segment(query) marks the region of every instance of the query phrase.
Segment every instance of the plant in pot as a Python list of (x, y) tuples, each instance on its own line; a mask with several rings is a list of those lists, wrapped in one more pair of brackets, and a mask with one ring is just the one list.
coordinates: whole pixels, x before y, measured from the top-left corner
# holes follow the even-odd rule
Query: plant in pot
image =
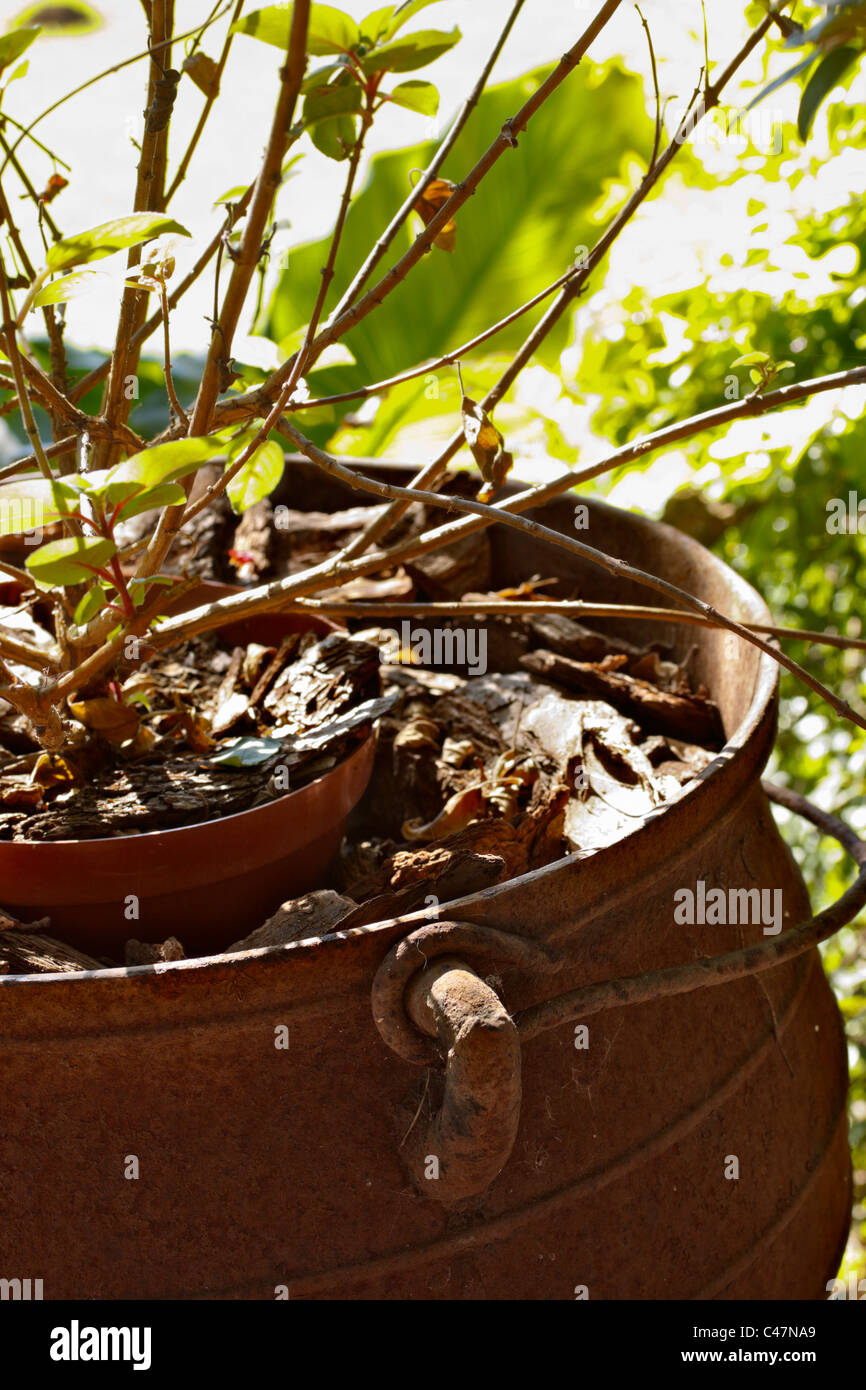
[[(515, 5), (465, 107), (335, 305), (330, 303), (339, 254), (346, 283), (353, 198), (365, 142), (385, 105), (431, 116), (439, 101), (433, 84), (414, 76), (454, 47), (460, 32), (410, 27), (425, 3), (389, 7), (358, 23), (330, 7), (302, 4), (217, 14), (189, 34), (176, 36), (172, 3), (146, 4), (148, 83), (133, 213), (63, 237), (50, 209), (62, 178), (38, 194), (25, 160), (42, 156), (30, 121), (5, 128), (2, 172), (21, 181), (51, 239), (43, 255), (30, 254), (5, 193), (1, 207), (8, 242), (0, 263), (7, 414), (17, 414), (32, 451), (2, 470), (0, 521), (6, 537), (25, 536), (24, 564), (2, 562), (10, 590), (0, 647), (12, 738), (4, 770), (9, 843), (3, 845), (4, 898), (14, 910), (36, 906), (92, 945), (134, 920), (153, 932), (169, 904), (196, 944), (224, 943), (231, 925), (254, 925), (287, 893), (317, 884), (372, 767), (369, 728), (380, 710), (372, 667), (333, 633), (311, 648), (302, 628), (322, 630), (325, 613), (376, 617), (375, 610), (323, 604), (314, 595), (437, 549), (497, 520), (645, 584), (686, 610), (692, 621), (722, 624), (799, 672), (766, 636), (745, 628), (679, 588), (528, 519), (523, 513), (594, 475), (714, 424), (757, 415), (860, 377), (855, 371), (783, 388), (766, 353), (741, 362), (761, 369), (747, 397), (632, 443), (611, 459), (494, 503), (514, 461), (491, 413), (582, 293), (604, 257), (752, 49), (781, 21), (770, 13), (714, 85), (697, 90), (666, 148), (660, 107), (647, 171), (598, 239), (551, 283), (457, 348), (345, 393), (312, 395), (342, 338), (358, 333), (423, 260), (457, 258), (457, 215), (497, 164), (515, 160), (520, 137), (554, 97), (617, 9), (612, 1), (600, 7), (568, 54), (533, 89), (457, 185), (441, 176), (522, 5)], [(275, 433), (323, 471), (387, 502), (349, 542), (318, 567), (236, 592), (204, 592), (164, 568), (177, 536), (225, 494), (241, 513), (271, 492), (284, 469)], [(459, 430), (408, 488), (364, 476), (316, 443), (315, 408), (368, 398), (462, 361), (546, 300), (549, 305), (480, 403), (461, 390)], [(306, 136), (321, 156), (346, 164), (345, 189), (304, 324), (280, 344), (285, 360), (256, 384), (232, 356), (232, 341), (274, 235), (274, 200)], [(167, 211), (218, 96), (219, 80), (238, 34), (282, 55), (272, 125), (262, 163), (253, 181), (224, 199), (225, 222), (179, 284), (166, 236), (181, 244), (188, 233)], [(90, 288), (93, 263), (127, 252), (115, 345), (99, 366), (72, 383), (63, 340), (62, 305)], [(207, 353), (192, 404), (181, 405), (172, 372), (169, 315), (181, 296), (209, 267), (215, 274), (215, 307)], [(101, 833), (77, 791), (120, 766), (139, 806), (149, 780), (180, 778), (174, 826), (124, 814), (118, 793)], [(306, 722), (271, 692), (267, 710), (251, 697), (279, 652), (282, 694), (343, 655), (343, 686)], [(129, 424), (141, 346), (161, 329), (167, 422), (148, 440)], [(201, 119), (172, 179), (166, 149), (175, 99), (195, 86), (205, 95)], [(181, 643), (191, 664), (209, 668), (197, 711), (153, 666)], [(412, 503), (463, 516), (384, 549), (382, 543)], [(440, 491), (450, 460), (466, 445), (484, 481), (471, 497)], [(3, 37), (0, 58), (8, 89), (39, 29), (20, 26)], [(202, 643), (215, 631), (242, 647), (241, 676)], [(217, 61), (201, 46), (211, 23), (229, 20)], [(124, 543), (125, 527), (143, 513), (152, 523), (145, 543)], [(39, 315), (48, 340), (41, 357), (26, 335)], [(844, 714), (851, 711), (812, 676), (800, 674)], [(507, 599), (471, 612), (519, 612)], [(425, 225), (407, 242), (406, 227), (414, 211)], [(39, 434), (38, 411), (50, 419), (51, 443)], [(81, 405), (104, 382), (98, 411)], [(180, 41), (187, 51), (180, 72), (170, 66)], [(196, 489), (196, 473), (207, 465), (209, 481)]]
[[(527, 367), (544, 359), (615, 245), (685, 149), (751, 55), (773, 38), (796, 39), (784, 4), (762, 8), (740, 49), (700, 80), (668, 136), (649, 27), (650, 116), (619, 69), (575, 73), (622, 4), (601, 2), (558, 65), (488, 93), (493, 67), (524, 5), (516, 1), (448, 135), (424, 153), (424, 168), (356, 190), (370, 133), (385, 108), (431, 117), (439, 94), (419, 73), (454, 48), (460, 33), (411, 25), (434, 0), (385, 7), (358, 21), (327, 5), (222, 6), (190, 32), (177, 32), (173, 0), (146, 0), (141, 61), (148, 73), (132, 212), (68, 235), (57, 226), (64, 176), (32, 168), (52, 156), (11, 109), (36, 27), (18, 27), (0, 38), (2, 411), (30, 446), (0, 474), (3, 595), (0, 641), (3, 838), (0, 842), (0, 901), (18, 918), (46, 913), (61, 936), (104, 957), (130, 932), (161, 937), (178, 927), (189, 949), (223, 948), (292, 895), (319, 884), (373, 766), (372, 725), (394, 707), (394, 690), (381, 694), (379, 649), (332, 626), (339, 619), (369, 630), (378, 619), (464, 624), (546, 620), (544, 650), (524, 651), (524, 670), (610, 703), (606, 727), (628, 742), (615, 711), (652, 718), (667, 766), (673, 715), (700, 720), (704, 745), (718, 752), (725, 735), (708, 695), (685, 689), (647, 633), (722, 630), (731, 647), (708, 649), (707, 666), (747, 733), (712, 762), (695, 820), (730, 822), (747, 742), (753, 783), (772, 743), (773, 689), (760, 665), (755, 702), (737, 701), (730, 667), (741, 644), (785, 669), (858, 728), (866, 719), (779, 645), (796, 639), (858, 649), (858, 639), (776, 627), (685, 539), (603, 510), (595, 513), (605, 546), (581, 539), (589, 509), (569, 501), (576, 525), (551, 515), (574, 489), (663, 449), (866, 379), (861, 365), (780, 386), (785, 354), (730, 352), (753, 386), (632, 438), (600, 459), (522, 489), (507, 485), (515, 454), (492, 416)], [(249, 586), (206, 590), (171, 561), (195, 522), (228, 500), (245, 519), (279, 487), (288, 446), (295, 470), (377, 502), (314, 562)], [(345, 932), (355, 1009), (378, 950), (373, 1010), (382, 1036), (407, 1061), (427, 1063), (431, 1046), (407, 1035), (400, 988), (427, 958), (454, 948), (541, 971), (563, 964), (555, 949), (509, 937), (506, 886), (482, 903), (456, 871), (449, 896), (490, 926), (418, 925), (416, 905), (383, 893), (360, 926), (386, 922), (380, 949), (370, 934)], [(523, 219), (551, 182), (539, 151), (574, 151), (568, 102), (578, 83), (585, 112), (606, 100), (612, 119), (580, 156), (599, 222), (578, 216), (555, 275), (541, 262), (523, 298), (476, 295), (458, 343), (436, 319), (437, 291), (473, 260), (470, 288), (490, 266), (484, 218), (518, 262)], [(276, 95), (264, 155), (250, 182), (222, 198), (221, 224), (179, 279), (176, 265), (189, 234), (167, 209), (191, 165), (236, 42), (254, 44)], [(681, 992), (732, 979), (796, 959), (859, 910), (863, 881), (839, 909), (778, 939), (642, 976), (619, 938), (624, 981), (596, 980), (580, 992), (582, 961), (569, 963), (574, 994), (523, 993), (522, 1033), (532, 1040), (565, 1018)], [(234, 351), (240, 328), (262, 286), (277, 225), (275, 202), (301, 151), (346, 168), (328, 243), (292, 257), (267, 319), (276, 364), (256, 373)], [(409, 846), (477, 831), (472, 872), (526, 809), (539, 778), (506, 746), (480, 776), (462, 767), (474, 750), (449, 733), (449, 767), (464, 778), (437, 815), (401, 826)], [(364, 402), (406, 411), (407, 390), (422, 398), (443, 371), (460, 380), (449, 441), (406, 483), (327, 446), (368, 425)], [(400, 597), (401, 567), (454, 554), (484, 531), (507, 554), (545, 553), (547, 573), (502, 576), (500, 589)], [(173, 1131), (160, 1106), (180, 1088), (152, 1080), (176, 1064), (156, 1034), (173, 1026), (155, 974), (123, 981), (101, 974), (119, 1036), (146, 1036), (138, 1060), (151, 1114)], [(126, 253), (115, 343), (83, 372), (64, 342), (63, 305), (92, 287), (91, 265)], [(519, 1114), (519, 1087), (511, 1087), (489, 1152), (470, 1183), (457, 1155), (461, 1115), (442, 1110), (434, 1129), (452, 1202), (477, 1193), (507, 1161)], [(171, 359), (171, 312), (202, 276), (213, 277), (214, 303), (201, 370), (189, 390)], [(591, 901), (607, 901), (663, 856), (645, 836), (627, 863), (599, 854)], [(160, 420), (145, 433), (132, 409), (143, 344), (161, 333)], [(516, 873), (522, 913), (545, 909), (552, 934), (574, 915), (550, 874)], [(211, 974), (177, 971), (193, 991), (210, 987), (226, 1017), (207, 1034), (220, 1057), (237, 1015), (225, 962)], [(402, 286), (426, 276), (429, 311), (407, 356), (399, 361)], [(601, 725), (587, 728), (596, 785), (613, 786), (627, 819), (635, 787), (612, 773)], [(170, 174), (168, 148), (176, 102), (204, 98), (192, 139)], [(411, 1018), (449, 1047), (437, 978), (415, 995)], [(410, 699), (393, 742), (416, 752), (439, 735)], [(753, 794), (746, 816), (775, 870), (795, 880)], [(555, 692), (533, 732), (553, 750), (572, 715)], [(262, 1067), (232, 1035), (227, 1057), (244, 1072), (234, 1094), (253, 1095)], [(626, 128), (642, 167), (627, 190), (610, 186)], [(637, 624), (644, 646), (575, 629), (582, 619)], [(489, 341), (507, 348), (480, 400), (468, 392)], [(203, 1126), (215, 1112), (206, 1083), (224, 1069), (206, 1065), (188, 1093)], [(271, 1008), (285, 1004), (267, 959), (246, 964)], [(18, 226), (16, 179), (35, 212), (38, 253)], [(672, 838), (689, 846), (691, 807), (665, 809)], [(403, 1085), (380, 1048), (375, 1097)], [(370, 245), (354, 232), (377, 205), (371, 190), (385, 202)], [(474, 468), (470, 484), (448, 473), (464, 449)], [(322, 994), (315, 960), (297, 993)], [(661, 924), (660, 876), (646, 889)], [(596, 643), (576, 661), (562, 642)], [(223, 33), (217, 58), (205, 52), (211, 31)], [(120, 1042), (118, 1076), (132, 1065)], [(573, 598), (573, 572), (590, 598)], [(336, 1242), (352, 1222), (330, 1222)], [(350, 1112), (335, 1130), (352, 1135)], [(42, 318), (44, 344), (29, 331)]]

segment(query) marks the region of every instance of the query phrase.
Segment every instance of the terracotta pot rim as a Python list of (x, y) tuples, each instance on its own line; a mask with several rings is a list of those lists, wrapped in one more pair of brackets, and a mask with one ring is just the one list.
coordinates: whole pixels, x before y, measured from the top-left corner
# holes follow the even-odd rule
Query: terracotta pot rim
[[(760, 653), (748, 709), (721, 749), (678, 800), (639, 819), (626, 835), (588, 856), (577, 850), (546, 867), (509, 879), (467, 899), (455, 899), (440, 905), (440, 912), (482, 899), (486, 902), (515, 887), (530, 882), (533, 877), (572, 866), (601, 866), (628, 844), (633, 846), (658, 821), (677, 816), (688, 825), (699, 805), (706, 808), (724, 780), (736, 791), (738, 782), (751, 785), (766, 762), (773, 747), (779, 680), (778, 666), (769, 655)], [(276, 961), (302, 952), (327, 950), (330, 941), (308, 938), (278, 946), (238, 953), (197, 956), (185, 960), (132, 967), (107, 967), (101, 970), (32, 975), (0, 976), (0, 985), (68, 983), (155, 976), (163, 973), (233, 966), (240, 969), (253, 958), (268, 957)], [(732, 597), (736, 596), (745, 610), (743, 620), (766, 624), (772, 618), (764, 601), (755, 588), (702, 545), (676, 528), (636, 513), (628, 513), (630, 526), (657, 534), (661, 531), (676, 538), (676, 545), (723, 575)], [(394, 919), (385, 919), (353, 930), (366, 935), (391, 931), (396, 922), (405, 922), (409, 932), (425, 917), (421, 909)], [(597, 498), (583, 498), (590, 509), (622, 515), (624, 510)], [(335, 932), (332, 941), (342, 940), (346, 934)], [(513, 485), (505, 493), (519, 490)]]
[(226, 825), (254, 815), (260, 815), (278, 805), (285, 810), (285, 803), (294, 797), (301, 797), (306, 792), (333, 776), (351, 759), (359, 755), (377, 736), (377, 724), (366, 738), (359, 742), (331, 768), (306, 783), (267, 802), (227, 815), (216, 816), (209, 820), (197, 820), (186, 825), (170, 827), (164, 830), (136, 832), (73, 840), (16, 841), (16, 850), (47, 853), (54, 847), (63, 848), (69, 851), (81, 846), (122, 846), (127, 842), (146, 846), (166, 837), (184, 834), (189, 835), (206, 831), (216, 825)]

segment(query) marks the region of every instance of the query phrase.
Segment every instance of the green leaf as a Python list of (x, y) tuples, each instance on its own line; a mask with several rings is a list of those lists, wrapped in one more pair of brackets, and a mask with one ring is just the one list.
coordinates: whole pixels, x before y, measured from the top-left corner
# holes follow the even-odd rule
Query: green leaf
[(22, 478), (0, 487), (0, 535), (22, 534), (56, 523), (68, 510), (74, 509), (77, 493), (67, 485), (38, 478)]
[(309, 134), (314, 145), (326, 156), (337, 161), (345, 160), (350, 156), (357, 137), (356, 121), (350, 116), (341, 116), (336, 118), (318, 122), (311, 127)]
[[(358, 23), (362, 38), (374, 43), (386, 33), (395, 11), (395, 6), (386, 6), (371, 13)], [(428, 0), (428, 3), (433, 3), (433, 0)]]
[(185, 236), (191, 235), (184, 227), (173, 219), (161, 213), (140, 212), (108, 222), (55, 243), (47, 252), (46, 263), (49, 270), (56, 271), (97, 260), (169, 232)]
[(92, 577), (92, 569), (100, 568), (118, 552), (114, 541), (100, 537), (87, 536), (66, 538), (45, 544), (26, 560), (26, 567), (36, 581), (43, 586), (68, 585), (77, 584)]
[(746, 354), (735, 360), (732, 364), (733, 367), (747, 367), (769, 364), (771, 361), (770, 355), (764, 352), (757, 351)]
[(233, 202), (237, 202), (247, 190), (247, 185), (236, 185), (231, 188), (214, 202), (213, 206), (216, 207), (222, 204)]
[[(355, 21), (339, 10), (327, 5), (311, 4), (307, 41), (307, 53), (316, 56), (349, 51), (360, 42), (360, 31)], [(232, 25), (232, 32), (248, 35), (286, 51), (289, 41), (293, 6), (289, 4), (277, 4), (252, 12)]]
[(344, 86), (318, 87), (306, 97), (303, 109), (303, 123), (305, 127), (310, 127), (322, 121), (360, 112), (362, 106), (363, 94), (359, 85), (354, 82)]
[(268, 761), (276, 754), (280, 752), (283, 746), (279, 740), (263, 737), (248, 736), (233, 740), (229, 747), (211, 756), (208, 761), (219, 765), (231, 767), (249, 767), (259, 765)]
[(442, 0), (406, 0), (406, 3), (400, 5), (392, 12), (394, 17), (383, 32), (384, 40), (389, 40), (398, 32), (400, 28), (418, 13), (433, 3), (440, 3)]
[(107, 598), (106, 590), (98, 585), (94, 585), (83, 597), (75, 608), (73, 620), (77, 627), (83, 626), (98, 614), (105, 605)]
[(40, 27), (18, 27), (0, 37), (0, 71), (17, 60), (20, 56), (33, 42), (41, 31)]
[(240, 514), (270, 494), (278, 484), (284, 471), (284, 454), (279, 444), (272, 440), (264, 443), (256, 450), (234, 479), (228, 484), (227, 494), (235, 513)]
[(798, 133), (800, 138), (804, 143), (809, 137), (818, 109), (826, 97), (841, 80), (847, 70), (861, 55), (861, 51), (854, 47), (846, 45), (835, 49), (828, 53), (812, 73), (802, 94), (798, 114)]
[(223, 449), (218, 441), (204, 436), (175, 441), (145, 449), (110, 470), (105, 479), (105, 495), (108, 503), (115, 504), (125, 497), (135, 497), (142, 487), (153, 488), (183, 477), (200, 467)]
[(427, 116), (434, 116), (438, 113), (439, 101), (439, 92), (433, 84), (418, 80), (410, 80), (397, 86), (388, 96), (388, 100), (398, 105)]
[(462, 36), (460, 30), (456, 28), (450, 31), (426, 30), (418, 31), (376, 48), (361, 60), (365, 73), (373, 73), (383, 71), (403, 72), (419, 69), (433, 62), (455, 45)]
[(124, 500), (118, 514), (124, 521), (144, 512), (182, 503), (187, 499), (184, 490), (178, 483), (167, 483), (153, 488), (146, 488)]
[(777, 374), (784, 370), (791, 369), (795, 369), (796, 363), (790, 360), (784, 360), (774, 364), (774, 372)]
[(44, 286), (34, 298), (31, 307), (35, 309), (44, 305), (65, 302), (86, 293), (95, 286), (93, 282), (100, 278), (104, 278), (102, 272), (84, 270), (64, 276)]
[(329, 79), (334, 75), (351, 69), (351, 65), (348, 59), (341, 54), (336, 60), (321, 68), (312, 71), (306, 75), (300, 89), (301, 93), (305, 94), (319, 87), (326, 85)]

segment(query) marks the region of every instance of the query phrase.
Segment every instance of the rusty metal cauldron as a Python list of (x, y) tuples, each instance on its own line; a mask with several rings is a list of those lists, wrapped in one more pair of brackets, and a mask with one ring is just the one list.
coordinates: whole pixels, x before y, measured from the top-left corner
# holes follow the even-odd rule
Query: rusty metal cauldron
[[(652, 636), (681, 654), (697, 643), (696, 670), (721, 705), (729, 742), (685, 796), (605, 850), (569, 858), (441, 908), (275, 949), (124, 970), (0, 979), (3, 1100), (0, 1122), (0, 1276), (43, 1279), (45, 1298), (571, 1299), (585, 1289), (591, 1299), (824, 1298), (844, 1247), (851, 1202), (844, 1034), (815, 946), (857, 914), (866, 899), (866, 847), (840, 823), (780, 790), (770, 794), (839, 839), (857, 862), (860, 876), (837, 904), (814, 919), (798, 871), (775, 826), (760, 778), (774, 738), (777, 676), (773, 661), (721, 630), (653, 625)], [(740, 621), (768, 621), (756, 593), (697, 544), (659, 524), (592, 502), (592, 542), (682, 584)], [(674, 924), (673, 893), (700, 880), (713, 887), (782, 889), (784, 930), (767, 937), (760, 926)], [(542, 571), (591, 602), (610, 598), (609, 579), (571, 557), (499, 528), (490, 538), (497, 586)], [(342, 505), (347, 494), (296, 469), (292, 475), (307, 507)], [(543, 523), (570, 529), (574, 502), (540, 510)], [(646, 592), (623, 583), (616, 599), (644, 603)], [(646, 640), (646, 628), (618, 622), (609, 629)], [(183, 921), (165, 920), (165, 932), (183, 936)]]

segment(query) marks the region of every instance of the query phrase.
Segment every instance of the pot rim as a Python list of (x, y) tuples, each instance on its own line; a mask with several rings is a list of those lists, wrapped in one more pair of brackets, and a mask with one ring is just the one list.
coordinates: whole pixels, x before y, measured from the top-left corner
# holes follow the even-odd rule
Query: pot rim
[[(754, 750), (760, 771), (773, 747), (780, 669), (770, 656), (760, 651), (750, 702), (744, 717), (709, 764), (703, 769), (678, 799), (637, 819), (632, 829), (608, 845), (589, 854), (579, 849), (539, 869), (507, 879), (482, 892), (439, 904), (439, 920), (460, 915), (461, 904), (477, 903), (481, 897), (487, 903), (518, 885), (529, 883), (533, 878), (583, 862), (602, 862), (647, 830), (651, 822), (708, 801), (738, 755), (763, 733), (765, 743)], [(108, 967), (99, 970), (0, 976), (0, 986), (69, 984), (157, 976), (167, 972), (199, 971), (234, 966), (240, 970), (251, 961), (262, 958), (289, 959), (299, 954), (326, 950), (330, 944), (354, 935), (392, 932), (396, 923), (405, 923), (409, 932), (430, 916), (424, 908), (412, 912), (323, 937), (305, 938), (282, 945), (232, 953), (220, 953), (149, 965)], [(768, 623), (772, 614), (758, 591), (727, 564), (687, 534), (660, 521), (616, 507), (598, 497), (583, 498), (592, 509), (622, 516), (624, 512), (636, 529), (675, 536), (677, 545), (724, 576), (732, 597), (737, 597), (753, 622)], [(110, 842), (122, 844), (125, 837), (113, 837)], [(252, 808), (235, 815), (250, 815)], [(180, 826), (177, 831), (194, 829)]]

